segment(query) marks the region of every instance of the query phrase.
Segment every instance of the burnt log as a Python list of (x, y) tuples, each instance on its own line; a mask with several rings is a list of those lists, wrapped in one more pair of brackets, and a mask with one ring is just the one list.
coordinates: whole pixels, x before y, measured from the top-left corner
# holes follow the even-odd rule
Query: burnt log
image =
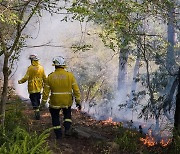
[(107, 138), (98, 132), (95, 131), (87, 127), (77, 126), (79, 127), (74, 127), (74, 131), (77, 133), (78, 137), (89, 138), (94, 138), (100, 140), (107, 140)]

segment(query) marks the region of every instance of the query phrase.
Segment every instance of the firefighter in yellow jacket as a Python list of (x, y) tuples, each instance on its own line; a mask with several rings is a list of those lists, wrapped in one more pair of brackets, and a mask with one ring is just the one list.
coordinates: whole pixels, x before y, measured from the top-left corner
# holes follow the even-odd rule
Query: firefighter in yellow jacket
[(45, 83), (46, 76), (44, 70), (44, 69), (39, 63), (39, 58), (35, 55), (30, 55), (29, 58), (31, 61), (31, 65), (29, 66), (25, 75), (22, 79), (17, 82), (20, 84), (21, 84), (27, 81), (28, 81), (28, 91), (30, 95), (29, 95), (35, 114), (36, 121), (37, 120), (41, 119), (40, 118), (39, 108), (41, 96), (41, 91), (43, 87), (44, 81)]
[(64, 118), (63, 125), (65, 129), (65, 136), (67, 136), (71, 135), (71, 122), (72, 124), (71, 115), (71, 107), (73, 103), (73, 98), (75, 98), (76, 106), (77, 106), (79, 110), (81, 110), (80, 99), (80, 91), (78, 85), (74, 76), (71, 72), (67, 72), (64, 68), (66, 67), (65, 61), (63, 57), (60, 56), (58, 57), (53, 58), (53, 66), (55, 66), (55, 71), (49, 74), (46, 80), (45, 86), (43, 92), (42, 100), (41, 104), (42, 108), (47, 101), (50, 93), (49, 108), (49, 109), (52, 119), (52, 126), (53, 124), (55, 134), (57, 139), (61, 139), (62, 135), (62, 131), (61, 129), (59, 113), (61, 109), (63, 112)]

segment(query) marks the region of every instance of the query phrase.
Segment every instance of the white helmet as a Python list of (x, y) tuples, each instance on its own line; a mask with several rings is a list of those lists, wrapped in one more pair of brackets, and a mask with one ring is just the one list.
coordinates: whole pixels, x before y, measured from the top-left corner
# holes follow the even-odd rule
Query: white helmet
[(31, 60), (35, 60), (36, 61), (40, 59), (36, 56), (38, 55), (33, 54), (29, 56), (30, 61)]
[(53, 58), (52, 63), (53, 61), (53, 66), (66, 66), (65, 61), (65, 60), (62, 56), (58, 56), (58, 57)]

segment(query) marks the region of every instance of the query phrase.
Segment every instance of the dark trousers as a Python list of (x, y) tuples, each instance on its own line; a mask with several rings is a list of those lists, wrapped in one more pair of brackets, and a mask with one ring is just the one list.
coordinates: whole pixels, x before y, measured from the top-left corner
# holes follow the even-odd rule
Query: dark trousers
[(40, 92), (38, 93), (33, 93), (29, 95), (29, 97), (30, 99), (34, 110), (36, 110), (39, 106), (40, 105), (41, 93)]
[(64, 108), (59, 109), (49, 108), (50, 114), (51, 114), (52, 122), (53, 127), (55, 127), (54, 130), (55, 134), (57, 139), (62, 137), (62, 134), (61, 125), (59, 113), (61, 109), (62, 109), (64, 118), (62, 119), (64, 120), (63, 125), (65, 129), (65, 132), (69, 130), (71, 126), (71, 107), (67, 107), (69, 108)]

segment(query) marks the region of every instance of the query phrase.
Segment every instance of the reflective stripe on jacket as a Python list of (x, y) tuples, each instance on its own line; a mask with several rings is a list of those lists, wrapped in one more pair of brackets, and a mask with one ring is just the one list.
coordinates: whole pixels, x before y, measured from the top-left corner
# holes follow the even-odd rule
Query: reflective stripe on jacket
[(80, 91), (78, 85), (74, 76), (71, 72), (68, 72), (62, 68), (57, 68), (55, 71), (48, 76), (44, 87), (43, 94), (42, 98), (43, 102), (46, 102), (48, 98), (48, 97), (50, 93), (50, 98), (49, 103), (50, 107), (55, 108), (59, 108), (68, 107), (72, 106), (73, 101), (73, 97), (75, 97), (75, 99), (76, 103), (80, 103)]
[(20, 79), (18, 83), (20, 84), (26, 82), (28, 79), (28, 92), (30, 93), (34, 93), (41, 92), (42, 88), (46, 78), (45, 71), (44, 73), (44, 68), (40, 65), (38, 61), (32, 61), (32, 63), (28, 68), (26, 73), (24, 77), (21, 80)]

